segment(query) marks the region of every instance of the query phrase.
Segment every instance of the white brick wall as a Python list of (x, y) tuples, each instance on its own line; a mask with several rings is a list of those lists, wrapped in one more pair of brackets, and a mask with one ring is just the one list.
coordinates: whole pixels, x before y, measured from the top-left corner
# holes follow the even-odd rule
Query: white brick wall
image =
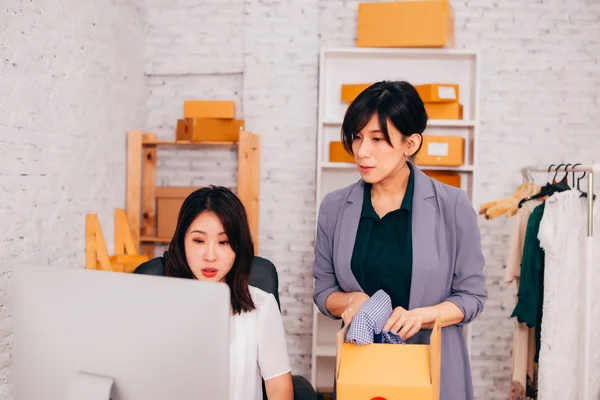
[(86, 213), (98, 213), (111, 251), (113, 210), (124, 207), (125, 194), (125, 130), (140, 126), (145, 119), (145, 102), (148, 96), (143, 69), (145, 60), (144, 49), (143, 1), (116, 0), (111, 2), (57, 1), (39, 1), (3, 0), (0, 5), (0, 218), (2, 225), (0, 241), (0, 400), (10, 398), (10, 302), (5, 296), (11, 265), (15, 261), (28, 260), (54, 266), (75, 267), (84, 265), (84, 226)]
[[(273, 260), (278, 267), (281, 279), (281, 296), (289, 346), (295, 373), (308, 374), (310, 350), (311, 267), (314, 220), (314, 182), (318, 52), (320, 46), (354, 46), (357, 0), (301, 0), (290, 2), (263, 0), (228, 1), (226, 7), (216, 0), (199, 2), (178, 1), (168, 4), (155, 0), (150, 2), (146, 70), (152, 77), (148, 127), (166, 135), (172, 135), (175, 120), (184, 96), (229, 97), (237, 101), (250, 130), (263, 135), (261, 205), (261, 254)], [(566, 161), (584, 163), (599, 159), (600, 137), (595, 131), (600, 119), (598, 94), (600, 90), (600, 2), (589, 0), (541, 0), (534, 2), (474, 0), (452, 1), (456, 14), (457, 46), (482, 50), (480, 165), (478, 188), (481, 202), (509, 195), (520, 181), (519, 169), (525, 165)], [(505, 399), (509, 382), (512, 333), (512, 292), (502, 284), (506, 246), (510, 226), (505, 220), (481, 221), (487, 265), (489, 300), (485, 312), (473, 326), (473, 373), (478, 399)], [(232, 179), (233, 175), (218, 175), (220, 168), (214, 168), (215, 156), (207, 151), (207, 165), (199, 161), (198, 170), (206, 181)], [(159, 173), (162, 185), (176, 182), (180, 173), (165, 166)], [(236, 157), (225, 150), (222, 163), (234, 173)], [(201, 15), (206, 23), (194, 23), (193, 15)]]

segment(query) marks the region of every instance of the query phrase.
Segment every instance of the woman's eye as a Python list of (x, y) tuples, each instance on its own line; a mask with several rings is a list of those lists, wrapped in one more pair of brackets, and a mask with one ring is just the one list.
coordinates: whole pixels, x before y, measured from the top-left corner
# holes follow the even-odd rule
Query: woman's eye
[(354, 135), (353, 138), (353, 140), (360, 140), (360, 136), (358, 135)]
[(379, 142), (384, 139), (382, 138), (373, 138), (373, 141), (375, 142)]
[(219, 244), (223, 245), (227, 245), (230, 243), (227, 241), (220, 241)]
[(204, 243), (204, 241), (200, 239), (194, 239), (194, 242), (202, 244), (200, 243)]

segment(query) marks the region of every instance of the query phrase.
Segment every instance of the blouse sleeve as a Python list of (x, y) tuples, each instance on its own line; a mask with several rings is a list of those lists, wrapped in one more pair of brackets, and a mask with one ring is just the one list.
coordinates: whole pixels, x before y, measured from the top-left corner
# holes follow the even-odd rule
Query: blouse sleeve
[(291, 371), (288, 355), (285, 335), (282, 318), (276, 301), (272, 294), (269, 295), (258, 311), (257, 331), (258, 347), (258, 363), (262, 376), (265, 381), (285, 374)]

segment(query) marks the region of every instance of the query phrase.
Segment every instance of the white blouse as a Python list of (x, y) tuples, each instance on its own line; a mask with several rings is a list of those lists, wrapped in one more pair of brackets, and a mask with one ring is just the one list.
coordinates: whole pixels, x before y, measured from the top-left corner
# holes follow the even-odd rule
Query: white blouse
[(273, 295), (250, 285), (250, 292), (256, 309), (252, 311), (233, 316), (231, 321), (230, 342), (230, 386), (231, 400), (263, 400), (261, 379), (268, 380), (285, 374), (291, 371), (282, 319), (277, 303)]

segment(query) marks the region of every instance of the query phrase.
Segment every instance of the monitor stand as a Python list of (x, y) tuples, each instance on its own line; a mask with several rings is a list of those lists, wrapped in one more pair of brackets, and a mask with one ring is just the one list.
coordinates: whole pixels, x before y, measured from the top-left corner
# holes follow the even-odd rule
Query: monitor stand
[(109, 377), (97, 375), (80, 371), (76, 375), (72, 381), (66, 400), (110, 400), (114, 379)]

